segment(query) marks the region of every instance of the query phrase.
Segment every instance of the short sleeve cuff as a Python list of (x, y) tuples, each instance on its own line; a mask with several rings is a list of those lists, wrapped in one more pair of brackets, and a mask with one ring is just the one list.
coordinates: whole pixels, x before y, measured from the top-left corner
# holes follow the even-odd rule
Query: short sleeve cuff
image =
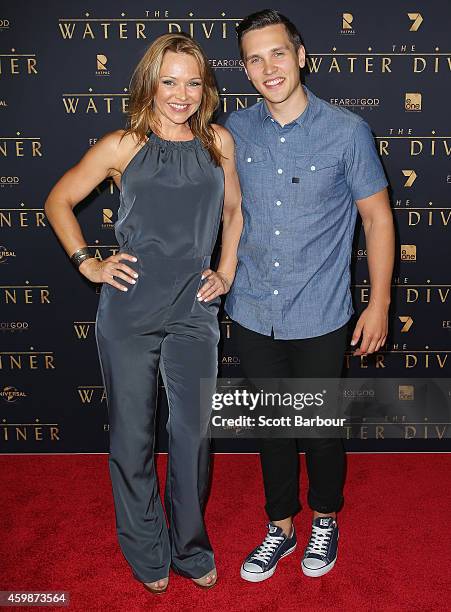
[(354, 200), (358, 200), (366, 198), (371, 196), (388, 186), (388, 182), (385, 176), (381, 176), (365, 185), (353, 190), (353, 196)]

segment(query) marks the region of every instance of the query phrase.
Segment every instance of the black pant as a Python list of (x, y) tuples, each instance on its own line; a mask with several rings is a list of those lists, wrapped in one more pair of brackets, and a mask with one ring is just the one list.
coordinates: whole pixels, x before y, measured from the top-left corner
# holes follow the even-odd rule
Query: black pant
[[(311, 438), (295, 439), (269, 438), (260, 440), (260, 454), (266, 500), (265, 509), (270, 520), (275, 521), (284, 519), (297, 513), (301, 508), (299, 500), (299, 447), (301, 443), (306, 455), (306, 461), (309, 481), (308, 502), (310, 508), (322, 513), (336, 512), (342, 506), (345, 462), (344, 446), (341, 438)], [(304, 339), (282, 340), (254, 332), (234, 322), (233, 332), (237, 340), (237, 345), (243, 372), (246, 378), (337, 378), (341, 376), (347, 335), (347, 324), (334, 331), (318, 337)]]

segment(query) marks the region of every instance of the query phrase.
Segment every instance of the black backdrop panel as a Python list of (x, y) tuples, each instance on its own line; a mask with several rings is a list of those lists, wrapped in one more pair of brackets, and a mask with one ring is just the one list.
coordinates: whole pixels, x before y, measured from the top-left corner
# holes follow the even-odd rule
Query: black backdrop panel
[[(203, 46), (214, 68), (221, 96), (220, 123), (230, 111), (254, 104), (258, 99), (239, 63), (234, 26), (244, 15), (264, 7), (256, 2), (233, 2), (218, 8), (207, 2), (172, 2), (150, 8), (144, 2), (92, 1), (85, 5), (73, 2), (7, 3), (0, 10), (0, 236), (0, 449), (2, 453), (71, 452), (106, 452), (108, 447), (108, 415), (95, 344), (94, 323), (99, 290), (74, 270), (46, 220), (42, 205), (52, 185), (104, 133), (124, 126), (129, 83), (132, 70), (150, 42), (161, 33), (184, 30), (192, 34)], [(345, 355), (344, 375), (352, 377), (450, 377), (450, 332), (451, 328), (449, 252), (451, 170), (450, 166), (449, 91), (451, 64), (449, 33), (451, 6), (443, 1), (361, 3), (326, 0), (320, 3), (279, 2), (276, 8), (290, 16), (302, 33), (310, 59), (305, 82), (318, 96), (360, 114), (370, 123), (388, 178), (397, 234), (397, 259), (393, 285), (389, 340), (378, 355), (359, 358)], [(87, 242), (101, 259), (113, 253), (116, 246), (113, 229), (118, 207), (118, 191), (107, 180), (75, 209)], [(348, 450), (382, 451), (449, 450), (449, 442), (431, 427), (420, 427), (410, 440), (365, 439), (365, 432), (346, 443)], [(354, 303), (359, 313), (368, 301), (369, 281), (363, 230), (357, 223), (352, 260)], [(234, 342), (233, 324), (221, 313), (220, 376), (234, 378), (241, 376), (239, 347)], [(255, 451), (252, 440), (217, 440), (213, 446), (219, 451)], [(158, 447), (165, 451), (167, 406), (161, 392)]]

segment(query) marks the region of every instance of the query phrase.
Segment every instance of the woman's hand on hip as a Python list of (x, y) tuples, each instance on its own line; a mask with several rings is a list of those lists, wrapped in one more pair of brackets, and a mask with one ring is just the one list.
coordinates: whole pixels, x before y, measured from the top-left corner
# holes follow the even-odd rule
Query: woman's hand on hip
[(226, 277), (223, 273), (217, 272), (210, 269), (205, 269), (202, 274), (203, 278), (206, 280), (196, 296), (199, 301), (209, 301), (220, 295), (225, 294), (229, 291), (231, 284), (231, 280)]
[(106, 282), (123, 291), (128, 291), (127, 287), (114, 280), (113, 276), (120, 278), (131, 284), (135, 284), (138, 274), (131, 268), (120, 261), (123, 259), (135, 262), (138, 261), (136, 257), (126, 253), (119, 253), (109, 257), (103, 261), (99, 261), (95, 258), (90, 258), (83, 261), (79, 267), (80, 272), (87, 278), (95, 283)]

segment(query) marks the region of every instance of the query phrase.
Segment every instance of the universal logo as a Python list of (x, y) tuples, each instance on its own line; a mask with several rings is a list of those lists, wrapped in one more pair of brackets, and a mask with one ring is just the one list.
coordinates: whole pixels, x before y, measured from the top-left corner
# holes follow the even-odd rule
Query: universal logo
[(5, 99), (0, 99), (0, 108), (8, 108), (8, 105)]
[(108, 59), (106, 55), (101, 54), (97, 54), (96, 59), (97, 63), (96, 76), (100, 76), (104, 77), (106, 76), (110, 76), (110, 72), (107, 68), (106, 65), (108, 61)]
[(0, 332), (10, 332), (12, 333), (17, 331), (21, 332), (24, 331), (28, 331), (29, 327), (29, 323), (26, 321), (0, 321)]
[(399, 316), (399, 320), (403, 323), (403, 325), (401, 329), (401, 333), (405, 333), (409, 331), (413, 324), (413, 318), (409, 316)]
[(415, 112), (420, 112), (422, 109), (422, 93), (406, 93), (405, 96), (405, 107), (404, 105), (406, 111)]
[(112, 210), (108, 208), (104, 208), (102, 211), (102, 216), (103, 220), (102, 225), (101, 224), (102, 229), (114, 229), (113, 212)]
[(416, 261), (417, 259), (417, 248), (415, 244), (403, 244), (405, 245), (401, 245), (401, 261)]
[(2, 188), (7, 185), (9, 186), (18, 185), (20, 181), (19, 177), (15, 176), (0, 176), (0, 188)]
[(399, 400), (407, 401), (411, 401), (414, 400), (414, 386), (412, 385), (398, 385), (398, 394)]
[(15, 403), (18, 399), (22, 398), (27, 397), (27, 393), (23, 391), (19, 391), (16, 387), (12, 386), (4, 386), (2, 390), (0, 390), (0, 398), (7, 403)]
[(0, 31), (6, 30), (9, 29), (10, 25), (10, 21), (6, 19), (0, 19)]
[(345, 35), (354, 35), (355, 31), (352, 24), (354, 19), (353, 15), (350, 13), (343, 13), (342, 16), (342, 27), (340, 31), (340, 34)]
[(14, 258), (16, 257), (16, 253), (13, 251), (8, 250), (6, 247), (0, 245), (0, 264), (3, 264), (8, 262), (9, 258), (13, 257)]

